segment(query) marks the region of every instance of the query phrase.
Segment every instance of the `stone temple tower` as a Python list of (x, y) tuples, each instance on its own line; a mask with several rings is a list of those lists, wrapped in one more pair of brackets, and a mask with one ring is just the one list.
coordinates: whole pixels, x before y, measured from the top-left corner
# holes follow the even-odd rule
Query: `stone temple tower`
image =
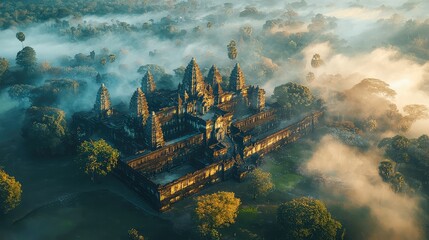
[(222, 77), (219, 71), (215, 65), (213, 65), (210, 69), (206, 80), (207, 84), (208, 84), (214, 88), (215, 85), (222, 83)]
[(145, 125), (147, 120), (149, 116), (149, 110), (147, 100), (144, 93), (143, 92), (140, 88), (137, 88), (137, 89), (132, 96), (130, 101), (129, 108), (130, 113), (131, 117), (141, 120), (142, 125)]
[(156, 89), (156, 87), (153, 76), (150, 71), (147, 71), (147, 72), (142, 79), (141, 83), (142, 91), (148, 96), (150, 96)]
[(103, 83), (101, 86), (98, 91), (97, 93), (96, 100), (94, 106), (94, 110), (100, 117), (104, 117), (112, 115), (112, 110), (111, 106), (110, 95), (108, 90)]
[(204, 94), (204, 82), (202, 74), (198, 65), (196, 62), (195, 58), (192, 58), (192, 59), (186, 68), (185, 71), (184, 77), (182, 82), (183, 84), (183, 89), (188, 93), (190, 97), (195, 97)]
[(260, 86), (250, 86), (248, 90), (248, 95), (250, 107), (255, 110), (260, 111), (264, 109), (265, 107), (265, 90), (261, 88), (258, 87)]
[(146, 143), (149, 148), (154, 150), (155, 149), (163, 147), (165, 143), (162, 130), (161, 125), (158, 118), (155, 113), (156, 112), (152, 112), (147, 120), (146, 126), (145, 129), (145, 135)]
[(241, 69), (239, 64), (237, 63), (231, 73), (230, 78), (230, 90), (236, 92), (238, 92), (242, 90), (245, 86), (245, 78), (244, 74)]

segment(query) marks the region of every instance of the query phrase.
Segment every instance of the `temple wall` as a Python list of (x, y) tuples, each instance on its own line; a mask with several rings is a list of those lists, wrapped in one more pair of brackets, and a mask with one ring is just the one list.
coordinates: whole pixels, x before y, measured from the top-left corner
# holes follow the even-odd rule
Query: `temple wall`
[(243, 158), (247, 158), (254, 154), (264, 154), (269, 152), (281, 145), (293, 142), (297, 140), (301, 137), (313, 131), (314, 125), (318, 123), (319, 118), (323, 115), (323, 112), (316, 112), (306, 117), (300, 121), (285, 128), (273, 134), (261, 139), (256, 142), (244, 147), (242, 154)]
[(158, 209), (161, 207), (159, 197), (158, 186), (140, 173), (129, 166), (126, 163), (119, 161), (114, 173), (124, 182), (150, 202), (154, 207)]
[[(235, 163), (234, 159), (230, 159), (214, 163), (196, 171), (188, 174), (171, 182), (164, 185), (156, 184), (143, 175), (142, 170), (153, 169), (150, 171), (160, 171), (170, 162), (177, 158), (181, 158), (175, 154), (179, 152), (189, 160), (190, 153), (182, 153), (183, 149), (198, 149), (198, 144), (203, 145), (203, 134), (198, 134), (187, 139), (165, 147), (145, 155), (136, 158), (128, 162), (120, 162), (116, 170), (116, 174), (136, 191), (151, 202), (155, 208), (162, 211), (169, 209), (171, 205), (185, 197), (189, 196), (214, 183), (228, 179), (232, 177)], [(304, 118), (300, 121), (245, 147), (243, 150), (243, 158), (248, 158), (254, 154), (264, 154), (275, 149), (280, 146), (297, 140), (301, 137), (311, 132), (324, 112), (316, 112)]]
[(157, 114), (158, 118), (160, 122), (164, 137), (167, 141), (175, 138), (181, 135), (186, 129), (186, 125), (183, 118), (178, 118), (177, 109), (177, 107), (169, 107), (167, 108), (161, 109)]
[(195, 193), (199, 191), (206, 186), (223, 180), (228, 178), (232, 176), (232, 168), (234, 165), (235, 161), (233, 159), (223, 162), (218, 162), (210, 165), (204, 168), (184, 176), (172, 182), (162, 186), (158, 188), (162, 210), (168, 209), (172, 203), (176, 202), (185, 197)]
[(173, 160), (176, 161), (180, 161), (187, 158), (190, 155), (196, 152), (201, 150), (204, 140), (203, 134), (198, 134), (173, 144), (167, 145), (150, 153), (139, 156), (127, 162), (129, 166), (136, 170), (144, 170), (145, 173), (153, 173), (158, 172), (164, 169), (165, 167), (173, 164)]
[(263, 111), (259, 113), (253, 115), (249, 117), (233, 123), (233, 126), (244, 132), (245, 132), (251, 129), (268, 121), (273, 121), (275, 118), (275, 111), (273, 110), (266, 110), (268, 111)]

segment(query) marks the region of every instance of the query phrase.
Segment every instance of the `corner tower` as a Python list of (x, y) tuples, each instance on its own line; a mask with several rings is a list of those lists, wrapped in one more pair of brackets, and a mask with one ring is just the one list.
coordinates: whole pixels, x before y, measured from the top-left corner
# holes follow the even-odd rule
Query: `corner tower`
[(149, 110), (147, 100), (144, 93), (143, 92), (140, 88), (137, 88), (137, 89), (132, 96), (130, 101), (129, 108), (130, 113), (131, 117), (136, 118), (138, 118), (142, 120), (142, 124), (145, 125), (147, 120), (149, 116)]
[(103, 83), (101, 85), (97, 93), (97, 95), (93, 110), (98, 114), (99, 114), (100, 117), (109, 116), (113, 113), (111, 106), (110, 95), (108, 90)]
[(153, 76), (149, 70), (148, 70), (142, 79), (141, 84), (142, 91), (148, 96), (150, 96), (156, 89), (156, 87)]
[(157, 116), (154, 111), (148, 117), (145, 129), (145, 135), (146, 143), (149, 148), (154, 150), (155, 149), (163, 147), (165, 143), (162, 130), (161, 125)]

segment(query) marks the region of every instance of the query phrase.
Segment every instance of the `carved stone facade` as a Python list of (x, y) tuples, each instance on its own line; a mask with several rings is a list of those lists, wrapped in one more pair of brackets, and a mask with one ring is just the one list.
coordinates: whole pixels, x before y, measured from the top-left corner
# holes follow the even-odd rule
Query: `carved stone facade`
[[(291, 142), (312, 131), (323, 113), (314, 113), (293, 124), (286, 125), (273, 107), (265, 106), (265, 92), (262, 88), (245, 85), (245, 77), (238, 63), (230, 75), (230, 88), (222, 87), (222, 77), (216, 67), (212, 66), (205, 80), (196, 61), (193, 57), (187, 67), (182, 81), (177, 91), (155, 90), (153, 78), (148, 72), (143, 79), (142, 89), (137, 89), (132, 96), (128, 110), (117, 107), (112, 111), (108, 90), (103, 84), (99, 90), (93, 111), (74, 114), (72, 124), (81, 141), (90, 138), (94, 135), (103, 137), (121, 151), (121, 160), (115, 172), (122, 180), (130, 185), (158, 209), (165, 210), (173, 203), (209, 185), (241, 174), (253, 160), (253, 156), (261, 156), (283, 144)], [(155, 102), (145, 98), (148, 91), (155, 96), (165, 96)], [(105, 113), (103, 118), (96, 117), (101, 113)], [(156, 110), (149, 113), (149, 109)]]
[(234, 92), (238, 92), (242, 90), (245, 86), (245, 78), (244, 73), (243, 73), (239, 64), (240, 63), (237, 63), (231, 73), (230, 80), (230, 90)]
[(260, 86), (250, 86), (248, 89), (248, 94), (250, 107), (255, 110), (260, 111), (264, 109), (265, 107), (265, 90), (260, 88), (258, 87)]
[(163, 147), (165, 144), (163, 133), (161, 127), (161, 125), (155, 112), (152, 112), (147, 121), (145, 128), (145, 133), (146, 145), (151, 149), (157, 149)]
[(149, 116), (149, 112), (148, 103), (145, 95), (141, 89), (137, 87), (137, 89), (132, 96), (130, 101), (129, 108), (130, 115), (132, 118), (136, 118), (140, 120), (141, 120), (142, 125), (145, 125), (147, 120)]
[(150, 71), (147, 71), (143, 78), (142, 77), (141, 86), (142, 90), (147, 96), (151, 96), (154, 91), (155, 93), (156, 88), (155, 81), (154, 83), (154, 78)]
[(197, 63), (196, 62), (195, 58), (192, 58), (192, 59), (186, 68), (182, 84), (183, 84), (183, 90), (187, 93), (189, 97), (191, 97), (195, 98), (199, 96), (202, 96), (205, 92), (205, 86), (203, 77), (199, 67)]
[(101, 86), (98, 91), (97, 94), (96, 100), (94, 106), (94, 110), (100, 117), (104, 117), (109, 116), (112, 114), (112, 110), (111, 106), (110, 95), (108, 90), (103, 83)]

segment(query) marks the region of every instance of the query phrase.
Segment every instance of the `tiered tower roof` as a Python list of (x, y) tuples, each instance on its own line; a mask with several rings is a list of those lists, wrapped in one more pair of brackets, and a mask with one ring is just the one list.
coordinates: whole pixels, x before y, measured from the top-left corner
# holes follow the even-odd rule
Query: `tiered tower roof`
[(196, 96), (204, 94), (204, 82), (202, 74), (198, 65), (196, 62), (195, 58), (192, 58), (185, 70), (185, 72), (183, 80), (183, 86), (187, 93), (191, 96)]
[(137, 87), (137, 89), (132, 96), (130, 102), (129, 107), (130, 113), (132, 117), (141, 117), (143, 121), (143, 124), (145, 124), (147, 119), (149, 116), (149, 110), (147, 100), (145, 95), (141, 89)]
[(156, 149), (164, 146), (166, 144), (165, 143), (162, 130), (161, 125), (157, 116), (153, 111), (149, 116), (147, 120), (147, 123), (145, 128), (145, 132), (146, 136), (145, 136), (148, 147), (152, 149)]
[(244, 74), (241, 69), (239, 63), (237, 63), (231, 73), (230, 80), (230, 90), (236, 92), (240, 91), (241, 90), (245, 87), (245, 78)]
[(217, 96), (217, 95), (221, 95), (223, 92), (223, 90), (220, 83), (218, 82), (219, 83), (215, 83), (213, 87), (213, 94)]
[(156, 90), (156, 86), (154, 80), (154, 78), (150, 71), (148, 70), (142, 79), (141, 84), (142, 90), (146, 95), (150, 95), (152, 93)]
[(111, 106), (110, 95), (108, 90), (105, 86), (104, 84), (101, 84), (100, 88), (99, 88), (94, 106), (94, 110), (97, 112), (102, 113), (107, 111), (107, 112), (111, 110)]
[(222, 77), (219, 71), (215, 65), (213, 65), (210, 69), (206, 80), (209, 85), (213, 87), (218, 83), (222, 83)]

